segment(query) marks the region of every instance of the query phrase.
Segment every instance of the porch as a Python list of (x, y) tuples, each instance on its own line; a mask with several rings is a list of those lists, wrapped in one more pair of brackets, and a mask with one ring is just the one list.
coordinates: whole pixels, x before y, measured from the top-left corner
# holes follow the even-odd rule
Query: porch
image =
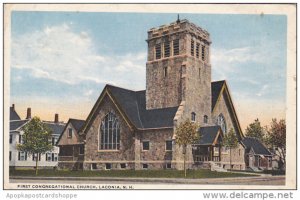
[(221, 145), (213, 146), (208, 146), (194, 145), (193, 148), (193, 158), (195, 163), (200, 162), (212, 161), (216, 162), (220, 162), (221, 160)]
[(215, 162), (220, 162), (221, 160), (221, 154), (223, 133), (220, 127), (218, 126), (207, 126), (205, 127), (201, 127), (199, 130), (200, 134), (200, 138), (199, 141), (192, 145), (192, 149), (193, 159), (195, 163), (195, 164), (212, 161)]

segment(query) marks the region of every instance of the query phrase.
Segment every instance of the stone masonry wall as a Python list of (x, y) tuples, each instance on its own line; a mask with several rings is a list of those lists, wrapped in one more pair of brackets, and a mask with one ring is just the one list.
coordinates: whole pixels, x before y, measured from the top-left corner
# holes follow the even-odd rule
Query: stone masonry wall
[[(171, 163), (173, 154), (173, 151), (167, 151), (166, 148), (166, 141), (168, 141), (172, 140), (173, 133), (173, 129), (162, 129), (158, 130), (148, 130), (140, 132), (141, 137), (140, 138), (140, 164), (146, 164), (148, 165), (148, 169), (162, 169), (166, 168), (166, 163)], [(142, 145), (143, 141), (149, 141), (149, 150), (144, 150), (142, 149)], [(173, 150), (174, 146), (172, 149)]]
[[(238, 131), (234, 125), (233, 117), (231, 113), (229, 111), (229, 105), (227, 101), (226, 100), (225, 101), (226, 97), (224, 93), (222, 93), (219, 100), (216, 104), (212, 114), (212, 119), (213, 123), (217, 124), (217, 120), (218, 116), (222, 113), (225, 119), (227, 128), (227, 132), (229, 132), (231, 128), (237, 133), (237, 137), (239, 137), (238, 132)], [(232, 152), (232, 160), (233, 168), (238, 170), (243, 169), (245, 169), (245, 150), (243, 146), (239, 144), (239, 146), (237, 149), (233, 149)], [(224, 167), (228, 169), (230, 168), (229, 161), (229, 150), (226, 152), (222, 152), (221, 157), (222, 164), (226, 166)]]
[[(108, 96), (105, 96), (103, 100), (99, 110), (97, 112), (97, 116), (93, 122), (86, 135), (85, 160), (84, 165), (84, 169), (90, 169), (93, 162), (97, 167), (97, 169), (105, 169), (105, 163), (112, 163), (112, 169), (120, 168), (120, 163), (125, 163), (128, 168), (134, 168), (135, 151), (134, 150), (134, 134), (126, 123), (125, 121), (111, 101)], [(119, 121), (120, 125), (120, 150), (99, 150), (99, 138), (100, 126), (101, 122), (108, 112), (113, 112), (117, 117)]]

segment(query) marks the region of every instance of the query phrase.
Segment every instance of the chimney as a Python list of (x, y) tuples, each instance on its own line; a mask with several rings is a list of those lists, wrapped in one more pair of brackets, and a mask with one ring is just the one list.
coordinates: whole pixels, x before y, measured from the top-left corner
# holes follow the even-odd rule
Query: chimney
[(31, 119), (31, 108), (27, 108), (27, 115), (26, 119)]
[(12, 110), (15, 111), (15, 104), (12, 104)]
[(59, 116), (56, 112), (55, 117), (55, 118), (54, 122), (57, 123), (59, 122)]

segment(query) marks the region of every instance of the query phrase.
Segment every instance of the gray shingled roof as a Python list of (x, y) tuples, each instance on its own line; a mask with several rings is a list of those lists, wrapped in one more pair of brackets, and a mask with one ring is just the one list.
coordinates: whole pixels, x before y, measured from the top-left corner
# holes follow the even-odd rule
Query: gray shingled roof
[(85, 122), (85, 120), (74, 119), (70, 118), (69, 121), (73, 126), (76, 130), (78, 133), (79, 131), (83, 126)]
[(223, 84), (224, 86), (225, 81), (223, 80), (219, 81), (216, 81), (211, 83), (211, 87), (212, 103), (212, 111), (213, 109), (214, 108), (217, 101), (219, 95), (221, 91)]
[(16, 130), (22, 126), (27, 122), (29, 121), (27, 120), (18, 120), (16, 121), (10, 121), (10, 131), (12, 131)]
[(242, 142), (246, 147), (246, 152), (248, 153), (250, 150), (252, 148), (255, 154), (267, 155), (271, 155), (270, 151), (263, 145), (261, 141), (260, 141), (256, 138), (250, 137), (246, 137), (244, 138), (243, 138)]
[(64, 123), (60, 123), (48, 122), (44, 122), (46, 121), (42, 122), (49, 127), (52, 131), (53, 133), (51, 134), (60, 135), (61, 135), (64, 129), (65, 125)]
[(21, 118), (20, 117), (14, 109), (13, 107), (10, 107), (10, 120), (21, 120)]
[[(114, 86), (110, 85), (106, 85), (106, 87), (116, 101), (116, 102), (125, 113), (126, 115), (136, 128), (140, 129), (157, 128), (169, 127), (173, 127), (173, 120), (178, 109), (178, 106), (165, 108), (157, 109), (146, 110), (146, 90), (138, 91), (134, 91)], [(218, 97), (222, 87), (225, 81), (211, 82), (212, 89), (211, 87), (212, 93), (212, 109), (215, 105)], [(94, 107), (93, 109), (99, 109)]]
[(219, 130), (220, 130), (220, 127), (218, 126), (207, 126), (205, 127), (200, 127), (199, 131), (201, 136), (199, 142), (198, 140), (197, 144), (204, 145), (209, 145), (213, 143), (217, 135)]
[(173, 107), (158, 109), (146, 110), (145, 90), (141, 91), (133, 91), (113, 86), (107, 85), (108, 90), (110, 91), (112, 95), (133, 124), (138, 128), (154, 128), (169, 127), (173, 127), (173, 120), (177, 111), (178, 107)]

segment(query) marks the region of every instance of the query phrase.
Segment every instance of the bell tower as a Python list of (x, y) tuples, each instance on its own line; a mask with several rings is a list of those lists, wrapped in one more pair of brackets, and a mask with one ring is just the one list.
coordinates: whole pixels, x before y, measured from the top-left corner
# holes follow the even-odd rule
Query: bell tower
[(148, 36), (147, 40), (148, 46), (148, 56), (146, 66), (146, 109), (155, 109), (178, 106), (184, 101), (186, 117), (189, 117), (192, 112), (196, 116), (194, 121), (202, 122), (205, 115), (209, 120), (211, 117), (211, 75), (210, 52), (210, 45), (211, 43), (209, 33), (201, 28), (192, 23), (187, 20), (180, 20), (178, 16), (178, 20), (168, 25), (164, 25), (156, 28), (151, 28), (148, 32)]

